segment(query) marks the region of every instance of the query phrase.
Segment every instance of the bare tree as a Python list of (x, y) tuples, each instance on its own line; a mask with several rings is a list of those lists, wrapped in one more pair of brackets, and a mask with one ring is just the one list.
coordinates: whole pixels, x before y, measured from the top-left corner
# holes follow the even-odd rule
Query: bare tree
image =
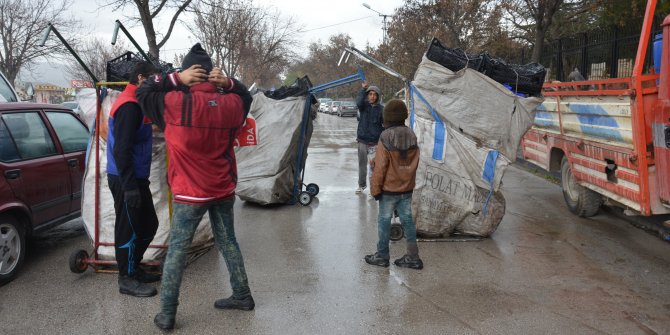
[[(107, 5), (113, 7), (115, 11), (128, 5), (133, 5), (137, 8), (139, 16), (132, 18), (136, 21), (142, 24), (148, 42), (149, 50), (149, 54), (158, 59), (160, 55), (160, 49), (168, 40), (180, 15), (186, 10), (192, 0), (106, 0)], [(161, 15), (170, 17), (169, 26), (167, 31), (164, 35), (160, 35), (156, 30), (155, 23)], [(157, 43), (159, 35), (163, 37)]]
[(59, 41), (52, 39), (48, 40), (45, 47), (39, 47), (42, 33), (50, 22), (55, 25), (63, 35), (76, 26), (76, 21), (66, 18), (65, 11), (70, 5), (70, 0), (0, 0), (0, 69), (7, 77), (9, 81), (13, 83), (22, 67), (29, 66), (37, 59), (44, 56), (53, 56), (64, 53), (64, 48)]
[(241, 65), (241, 70), (244, 79), (249, 82), (255, 81), (261, 86), (269, 87), (270, 85), (278, 83), (279, 77), (298, 56), (294, 50), (298, 44), (295, 33), (298, 29), (297, 25), (292, 18), (283, 19), (277, 11), (272, 12), (267, 12), (264, 20), (259, 25), (255, 26), (255, 31), (251, 34), (247, 48), (242, 52)]
[[(99, 38), (94, 38), (89, 40), (82, 42), (77, 50), (78, 54), (82, 60), (99, 80), (103, 80), (106, 76), (106, 66), (107, 62), (119, 56), (129, 50), (129, 46), (123, 41), (119, 41), (113, 46), (108, 40)], [(81, 66), (76, 60), (69, 57), (65, 65), (65, 70), (73, 78), (87, 80), (91, 79), (87, 72)]]
[(256, 24), (260, 23), (262, 14), (256, 8), (249, 6), (249, 2), (244, 0), (203, 0), (194, 7), (195, 17), (193, 24), (188, 26), (191, 31), (207, 50), (212, 53), (214, 63), (223, 70), (226, 75), (232, 77), (236, 76), (243, 50), (247, 48), (248, 39)]
[[(386, 63), (409, 79), (413, 74), (434, 37), (438, 38), (442, 43), (451, 48), (460, 48), (470, 52), (477, 52), (491, 46), (492, 41), (495, 41), (496, 33), (500, 29), (499, 25), (501, 12), (496, 0), (407, 0), (404, 5), (395, 12), (388, 29), (388, 39), (386, 43), (371, 51), (378, 59)], [(387, 88), (393, 90), (398, 83), (387, 81), (394, 85)]]
[(603, 0), (502, 0), (502, 6), (505, 10), (505, 18), (510, 22), (513, 29), (517, 32), (513, 37), (524, 39), (529, 42), (533, 47), (531, 60), (535, 62), (539, 62), (544, 44), (548, 34), (553, 28), (557, 27), (560, 29), (554, 29), (554, 37), (560, 37), (563, 31), (567, 31), (565, 27), (571, 28), (577, 24), (580, 28), (576, 30), (582, 30), (587, 26), (588, 21), (596, 21), (588, 16), (597, 9), (602, 4)]
[[(349, 62), (338, 67), (338, 61), (345, 47), (350, 47), (352, 43), (351, 37), (346, 34), (332, 35), (327, 44), (319, 43), (313, 43), (308, 46), (309, 52), (308, 56), (303, 60), (295, 64), (291, 67), (289, 72), (294, 76), (298, 76), (306, 73), (314, 85), (325, 83), (348, 76), (354, 73), (356, 64), (355, 60), (350, 60)], [(360, 85), (352, 85), (342, 86), (328, 90), (325, 94), (328, 96), (340, 98), (354, 98)], [(289, 77), (285, 80), (289, 83), (293, 82), (296, 78)], [(367, 75), (367, 67), (365, 70)]]
[(203, 44), (206, 50), (211, 52), (214, 63), (222, 69), (227, 76), (238, 77), (245, 82), (256, 82), (260, 85), (268, 85), (272, 82), (278, 80), (278, 75), (284, 71), (296, 54), (291, 50), (297, 44), (293, 19), (283, 19), (278, 12), (255, 6), (252, 0), (203, 0), (196, 5), (193, 10), (195, 14), (194, 22), (189, 25), (189, 29)]

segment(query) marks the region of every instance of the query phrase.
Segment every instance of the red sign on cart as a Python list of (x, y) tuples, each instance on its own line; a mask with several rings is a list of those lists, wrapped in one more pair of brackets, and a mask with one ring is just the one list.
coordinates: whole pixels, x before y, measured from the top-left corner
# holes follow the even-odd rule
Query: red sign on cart
[(258, 144), (256, 121), (253, 115), (249, 114), (246, 120), (244, 126), (240, 130), (237, 135), (235, 141), (235, 146), (254, 146)]

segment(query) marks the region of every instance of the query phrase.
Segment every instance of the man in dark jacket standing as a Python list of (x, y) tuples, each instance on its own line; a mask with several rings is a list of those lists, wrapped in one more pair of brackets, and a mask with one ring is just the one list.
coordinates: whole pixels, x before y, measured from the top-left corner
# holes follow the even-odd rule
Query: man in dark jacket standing
[(229, 273), (232, 295), (228, 298), (216, 300), (214, 307), (221, 309), (253, 310), (255, 306), (250, 290), (242, 256), (234, 231), (233, 208), (237, 178), (236, 158), (233, 149), (236, 134), (243, 125), (251, 106), (252, 98), (246, 87), (239, 81), (225, 77), (219, 68), (214, 68), (209, 56), (199, 43), (193, 46), (182, 62), (182, 72), (171, 74), (163, 78), (154, 77), (144, 82), (137, 92), (140, 104), (151, 120), (164, 131), (169, 156), (168, 179), (173, 195), (173, 211), (169, 245), (164, 265), (161, 289), (161, 310), (153, 321), (161, 329), (174, 329), (180, 287), (186, 259), (186, 251), (190, 245), (197, 227), (205, 213), (209, 213), (215, 244), (225, 260)]
[(149, 297), (157, 294), (156, 288), (145, 283), (158, 281), (160, 276), (144, 272), (139, 266), (144, 253), (153, 239), (158, 227), (158, 222), (149, 185), (149, 180), (152, 150), (152, 125), (142, 112), (135, 96), (138, 85), (150, 76), (159, 72), (150, 62), (141, 62), (136, 65), (129, 79), (129, 83), (112, 106), (108, 121), (107, 154), (107, 172), (108, 184), (114, 200), (115, 214), (115, 254), (119, 272), (118, 282), (120, 293), (141, 297)]
[(359, 172), (358, 181), (358, 187), (355, 193), (360, 194), (367, 186), (367, 176), (369, 160), (373, 157), (379, 137), (383, 129), (383, 107), (380, 102), (380, 89), (376, 86), (369, 86), (366, 80), (362, 84), (362, 88), (359, 92), (356, 102), (359, 110), (360, 117), (357, 130), (358, 154), (358, 168)]

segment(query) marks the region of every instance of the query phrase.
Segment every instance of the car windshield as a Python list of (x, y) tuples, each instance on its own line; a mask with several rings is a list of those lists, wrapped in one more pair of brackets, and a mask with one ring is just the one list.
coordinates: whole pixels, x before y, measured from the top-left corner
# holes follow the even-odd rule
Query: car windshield
[(342, 102), (336, 101), (332, 103), (334, 106), (339, 106), (341, 103)]
[(331, 101), (332, 101), (332, 99), (326, 98), (322, 98), (318, 100), (321, 104), (325, 104)]
[(342, 106), (355, 106), (355, 103), (350, 101), (344, 101), (346, 102), (342, 102)]

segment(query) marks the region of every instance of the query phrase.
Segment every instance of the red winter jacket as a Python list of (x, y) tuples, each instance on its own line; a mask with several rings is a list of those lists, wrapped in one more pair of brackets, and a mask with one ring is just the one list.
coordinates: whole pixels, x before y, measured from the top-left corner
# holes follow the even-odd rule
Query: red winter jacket
[(163, 78), (156, 76), (144, 81), (137, 91), (137, 97), (144, 113), (160, 128), (164, 130), (168, 153), (168, 179), (175, 201), (182, 203), (205, 203), (233, 196), (235, 191), (237, 180), (236, 160), (233, 148), (236, 133), (242, 126), (250, 108), (252, 98), (245, 86), (237, 80), (231, 79), (231, 88), (225, 91), (220, 91), (211, 83), (207, 82), (195, 85), (189, 88), (181, 84), (177, 73), (173, 73)]

